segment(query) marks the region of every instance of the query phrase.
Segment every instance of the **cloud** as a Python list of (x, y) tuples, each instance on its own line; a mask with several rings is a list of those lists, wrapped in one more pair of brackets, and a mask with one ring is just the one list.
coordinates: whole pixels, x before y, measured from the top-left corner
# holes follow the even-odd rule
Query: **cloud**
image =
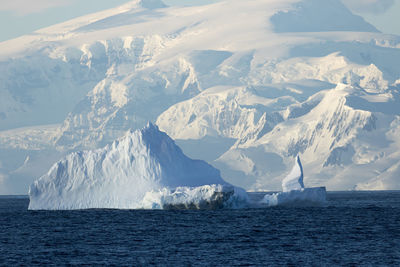
[(380, 14), (384, 13), (393, 6), (395, 0), (342, 0), (343, 3), (349, 8), (353, 11), (357, 13), (365, 13), (376, 14)]
[(17, 15), (22, 16), (34, 13), (38, 13), (47, 9), (57, 7), (67, 6), (72, 4), (77, 0), (0, 0), (0, 11), (7, 11), (15, 13)]

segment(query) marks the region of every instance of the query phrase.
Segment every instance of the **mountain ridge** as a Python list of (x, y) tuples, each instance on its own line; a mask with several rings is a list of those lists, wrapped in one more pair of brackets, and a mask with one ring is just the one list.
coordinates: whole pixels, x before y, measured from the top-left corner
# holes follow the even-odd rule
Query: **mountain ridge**
[[(278, 31), (275, 26), (282, 22), (288, 27), (299, 25), (286, 17), (273, 21), (276, 14), (303, 18), (301, 14), (315, 13), (309, 19), (317, 24), (321, 14), (316, 12), (321, 3), (317, 1), (274, 0), (248, 1), (225, 1), (198, 7), (166, 7), (151, 9), (137, 8), (138, 1), (133, 1), (124, 6), (93, 14), (41, 30), (35, 34), (0, 44), (0, 129), (4, 142), (0, 141), (0, 176), (10, 183), (14, 180), (28, 185), (33, 177), (21, 177), (34, 167), (37, 174), (48, 169), (57, 158), (35, 160), (34, 152), (39, 148), (54, 151), (47, 154), (59, 157), (75, 150), (99, 148), (120, 137), (127, 129), (144, 127), (147, 121), (152, 121), (180, 143), (186, 154), (201, 155), (194, 150), (196, 144), (208, 149), (202, 155), (219, 168), (227, 181), (252, 190), (275, 190), (279, 188), (279, 180), (288, 169), (293, 156), (300, 151), (306, 171), (305, 181), (312, 186), (328, 185), (328, 189), (372, 188), (371, 183), (383, 188), (400, 188), (394, 177), (396, 170), (385, 172), (399, 160), (396, 151), (398, 140), (391, 132), (397, 132), (400, 70), (397, 63), (400, 59), (400, 37), (377, 33), (366, 24), (360, 28), (370, 32), (335, 31), (336, 19), (324, 29), (307, 28)], [(313, 144), (324, 141), (322, 133), (315, 142), (317, 132), (305, 125), (307, 119), (317, 128), (318, 121), (324, 124), (324, 134), (329, 134), (329, 140), (337, 140), (332, 147), (322, 148)], [(336, 7), (322, 11), (351, 17), (345, 29), (354, 30), (353, 20), (360, 19), (335, 1), (329, 1)], [(26, 130), (31, 134), (47, 136), (30, 138), (12, 128), (54, 124), (63, 124), (56, 130)], [(7, 149), (18, 150), (18, 159), (8, 164)], [(329, 104), (339, 101), (342, 111), (329, 110)], [(324, 121), (332, 121), (338, 130), (328, 131)], [(281, 128), (290, 129), (284, 141), (278, 133)], [(344, 176), (355, 176), (356, 171), (359, 178), (347, 181)], [(265, 143), (273, 144), (277, 139), (283, 142), (270, 148)], [(355, 120), (345, 120), (349, 113), (355, 115)], [(21, 168), (27, 155), (32, 159)], [(383, 180), (373, 176), (375, 170)], [(33, 164), (38, 161), (42, 162), (41, 167)]]

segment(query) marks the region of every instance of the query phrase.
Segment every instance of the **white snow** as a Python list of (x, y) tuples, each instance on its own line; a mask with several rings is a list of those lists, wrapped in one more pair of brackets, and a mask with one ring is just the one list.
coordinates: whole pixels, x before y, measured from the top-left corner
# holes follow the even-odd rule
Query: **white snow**
[[(218, 168), (226, 181), (253, 191), (280, 190), (282, 174), (287, 172), (293, 157), (300, 153), (307, 166), (307, 183), (311, 186), (327, 185), (331, 190), (400, 188), (397, 165), (400, 158), (400, 139), (394, 123), (400, 115), (400, 37), (380, 33), (337, 1), (303, 0), (226, 0), (195, 7), (165, 7), (160, 0), (134, 0), (120, 7), (85, 16), (40, 30), (31, 35), (0, 43), (0, 148), (0, 161), (7, 162), (13, 157), (13, 163), (0, 170), (22, 193), (35, 177), (37, 172), (29, 172), (28, 167), (47, 170), (35, 154), (47, 150), (62, 151), (61, 155), (78, 150), (99, 148), (122, 136), (127, 130), (143, 127), (147, 121), (156, 121), (160, 128), (173, 138), (193, 144), (181, 148), (190, 155), (189, 149), (208, 151), (202, 157)], [(62, 128), (49, 131), (28, 130), (14, 134), (9, 129), (62, 123)], [(31, 159), (26, 168), (26, 183), (13, 175), (28, 155)], [(211, 140), (225, 140), (229, 146), (215, 146)]]
[(0, 148), (5, 149), (10, 148), (26, 150), (39, 150), (47, 148), (51, 145), (51, 141), (59, 132), (60, 124), (55, 124), (53, 125), (39, 125), (32, 127), (26, 127), (0, 131)]
[[(197, 202), (207, 199), (219, 192), (231, 192), (232, 188), (228, 190), (222, 186), (230, 186), (220, 176), (219, 171), (203, 161), (190, 159), (183, 154), (179, 147), (175, 145), (174, 141), (152, 124), (148, 124), (144, 129), (133, 132), (128, 132), (125, 137), (101, 149), (72, 153), (52, 166), (49, 172), (34, 182), (31, 186), (29, 192), (30, 200), (29, 209), (34, 210), (42, 209), (59, 210), (98, 208), (138, 209), (151, 206), (156, 208), (168, 204), (176, 204), (177, 198), (173, 196), (173, 201), (162, 202), (170, 192), (175, 192), (174, 196), (183, 190), (192, 196), (181, 201)], [(195, 187), (214, 184), (220, 185), (194, 189), (176, 189), (176, 191), (168, 191), (178, 187)], [(154, 192), (160, 192), (161, 196), (155, 202), (159, 205), (152, 204), (151, 199), (157, 199)], [(154, 193), (146, 196), (149, 191)]]

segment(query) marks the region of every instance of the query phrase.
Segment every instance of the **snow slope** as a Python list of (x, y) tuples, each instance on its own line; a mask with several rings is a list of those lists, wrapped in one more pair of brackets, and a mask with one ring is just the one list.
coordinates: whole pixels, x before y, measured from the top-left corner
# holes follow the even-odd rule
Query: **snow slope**
[[(398, 135), (400, 72), (400, 37), (379, 33), (373, 26), (351, 12), (337, 0), (227, 0), (212, 4), (192, 7), (168, 7), (158, 0), (136, 0), (119, 7), (74, 19), (17, 39), (0, 43), (0, 133), (8, 141), (1, 142), (0, 164), (7, 161), (8, 150), (24, 149), (10, 165), (0, 170), (0, 174), (11, 183), (20, 179), (12, 173), (22, 166), (28, 155), (34, 163), (34, 152), (41, 148), (61, 156), (76, 150), (99, 148), (122, 136), (129, 129), (143, 127), (147, 121), (153, 121), (179, 143), (188, 155), (198, 156), (199, 147), (204, 148), (201, 156), (220, 169), (225, 180), (250, 190), (279, 190), (282, 176), (291, 166), (292, 157), (299, 153), (308, 171), (306, 183), (313, 186), (327, 185), (329, 189), (400, 189), (397, 164), (400, 160)], [(33, 135), (21, 134), (15, 136), (8, 130), (21, 127), (55, 124), (63, 124), (58, 130), (41, 131), (27, 130)]]
[[(125, 137), (97, 150), (77, 152), (70, 154), (60, 161), (54, 164), (47, 174), (43, 176), (32, 184), (29, 191), (30, 200), (29, 209), (49, 209), (54, 210), (100, 208), (134, 209), (152, 206), (147, 193), (156, 192), (160, 190), (172, 190), (178, 187), (197, 187), (205, 185), (218, 185), (200, 189), (200, 193), (204, 191), (207, 195), (196, 198), (197, 203), (201, 200), (208, 199), (217, 193), (230, 193), (224, 201), (229, 200), (234, 194), (233, 187), (226, 183), (220, 176), (219, 171), (203, 161), (190, 159), (183, 154), (179, 147), (175, 145), (174, 141), (152, 124), (134, 132), (128, 132)], [(182, 200), (191, 203), (196, 200), (186, 198)], [(198, 192), (189, 191), (190, 194), (199, 196)], [(163, 208), (160, 203), (156, 208)], [(146, 195), (145, 204), (142, 202)], [(172, 205), (170, 200), (167, 204)]]
[[(381, 189), (397, 188), (396, 174), (390, 167), (397, 156), (398, 138), (391, 133), (398, 130), (392, 127), (397, 120), (397, 115), (393, 115), (396, 109), (389, 106), (399, 104), (397, 90), (393, 90), (383, 95), (368, 93), (359, 89), (341, 84), (333, 89), (322, 91), (317, 99), (310, 98), (301, 106), (286, 111), (287, 116), (285, 120), (263, 135), (245, 137), (217, 160), (222, 163), (229, 164), (241, 172), (247, 171), (249, 175), (267, 175), (269, 170), (259, 169), (259, 158), (258, 154), (252, 155), (249, 151), (260, 150), (267, 151), (276, 157), (275, 161), (280, 162), (282, 169), (276, 169), (276, 179), (268, 182), (270, 184), (275, 183), (277, 188), (279, 180), (284, 178), (277, 173), (285, 168), (283, 158), (292, 157), (300, 153), (307, 164), (308, 176), (308, 184), (315, 186), (325, 183), (330, 189), (353, 188), (366, 182), (370, 179), (376, 180), (375, 176), (383, 174), (387, 177), (394, 177), (382, 185)], [(263, 180), (259, 179), (255, 184), (261, 183), (255, 187), (263, 188)], [(383, 107), (379, 110), (375, 108), (379, 106)], [(242, 165), (241, 169), (233, 166), (239, 166)]]

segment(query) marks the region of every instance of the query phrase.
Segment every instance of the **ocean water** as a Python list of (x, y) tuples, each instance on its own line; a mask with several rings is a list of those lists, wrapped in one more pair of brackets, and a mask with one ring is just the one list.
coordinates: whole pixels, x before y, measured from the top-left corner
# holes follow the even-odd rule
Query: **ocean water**
[[(158, 265), (162, 266), (197, 265), (218, 265), (227, 266), (244, 265), (267, 266), (275, 265), (324, 266), (340, 265), (357, 266), (400, 266), (400, 191), (391, 192), (328, 192), (328, 204), (324, 207), (279, 207), (256, 209), (199, 211), (97, 210), (71, 211), (27, 211), (29, 199), (25, 197), (0, 197), (0, 266), (41, 265), (100, 265), (137, 266)], [(261, 194), (253, 193), (252, 198), (259, 198)]]

